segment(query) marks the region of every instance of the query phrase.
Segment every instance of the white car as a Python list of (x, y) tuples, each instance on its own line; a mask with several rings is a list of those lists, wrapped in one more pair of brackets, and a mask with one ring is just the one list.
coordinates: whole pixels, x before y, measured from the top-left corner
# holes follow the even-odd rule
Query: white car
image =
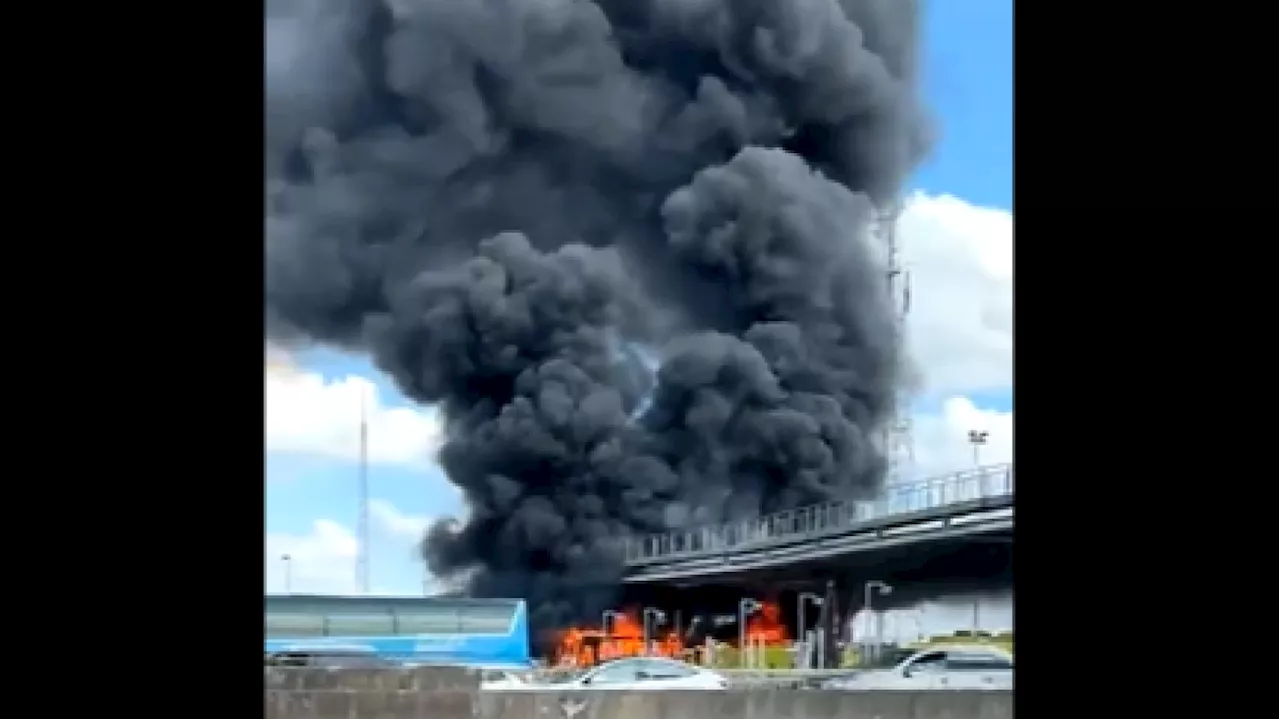
[(481, 688), (485, 691), (571, 691), (584, 690), (639, 691), (667, 691), (678, 690), (713, 691), (726, 689), (729, 683), (723, 676), (703, 668), (675, 660), (653, 657), (637, 657), (614, 660), (595, 667), (578, 676), (561, 681), (545, 682), (525, 682), (511, 675), (496, 677), (482, 683)]
[(891, 669), (866, 671), (827, 682), (823, 688), (847, 689), (1013, 689), (1013, 655), (999, 648), (981, 645), (932, 647), (915, 653)]

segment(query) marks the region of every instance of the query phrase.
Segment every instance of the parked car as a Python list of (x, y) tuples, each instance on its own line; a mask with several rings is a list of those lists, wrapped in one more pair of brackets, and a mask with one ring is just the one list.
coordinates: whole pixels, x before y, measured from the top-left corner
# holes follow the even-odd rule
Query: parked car
[(482, 691), (549, 691), (610, 690), (615, 691), (722, 690), (728, 687), (727, 678), (707, 669), (671, 659), (652, 657), (637, 657), (620, 659), (604, 663), (581, 674), (561, 681), (545, 682), (524, 681), (510, 674), (482, 682)]
[(827, 681), (823, 684), (824, 688), (839, 689), (1013, 689), (1013, 655), (996, 646), (935, 646), (915, 653), (890, 669), (865, 671)]

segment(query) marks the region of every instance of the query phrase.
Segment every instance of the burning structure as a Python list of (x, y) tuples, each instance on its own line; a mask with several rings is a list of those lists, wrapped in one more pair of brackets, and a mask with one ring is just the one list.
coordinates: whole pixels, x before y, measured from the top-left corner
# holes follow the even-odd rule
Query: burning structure
[(925, 147), (914, 89), (916, 1), (903, 0), (268, 0), (265, 13), (265, 321), (268, 341), (281, 347), (316, 342), (367, 353), (410, 399), (438, 407), (447, 427), (438, 463), (466, 497), (467, 517), (434, 525), (422, 543), (423, 557), (437, 577), (463, 577), (470, 596), (527, 598), (534, 631), (588, 621), (618, 601), (621, 538), (878, 491), (887, 466), (883, 441), (901, 375), (897, 323), (886, 285), (885, 250), (867, 233)]
[(673, 625), (667, 625), (665, 613), (655, 616), (654, 625), (646, 629), (643, 610), (636, 609), (620, 612), (608, 612), (599, 626), (573, 626), (558, 633), (551, 659), (555, 664), (582, 667), (624, 657), (647, 655), (706, 662), (705, 648), (723, 643), (742, 649), (738, 644), (744, 642), (751, 647), (791, 649), (793, 638), (782, 620), (781, 608), (777, 602), (764, 601), (747, 620), (745, 630), (739, 635), (726, 641), (721, 627), (731, 625), (737, 634), (736, 618), (731, 622), (717, 622), (715, 616), (697, 615), (684, 632), (678, 621)]
[(589, 666), (601, 662), (629, 656), (654, 655), (676, 658), (682, 656), (685, 647), (682, 639), (676, 630), (650, 633), (644, 627), (641, 610), (631, 610), (610, 615), (611, 621), (604, 621), (599, 628), (571, 627), (561, 632), (553, 659), (557, 664), (579, 666)]

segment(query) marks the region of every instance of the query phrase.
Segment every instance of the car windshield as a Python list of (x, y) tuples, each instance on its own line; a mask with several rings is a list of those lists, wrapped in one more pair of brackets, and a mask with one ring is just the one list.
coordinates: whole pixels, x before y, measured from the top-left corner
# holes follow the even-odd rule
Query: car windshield
[(567, 670), (569, 669), (562, 669), (549, 676), (542, 678), (538, 683), (547, 684), (562, 684), (574, 682), (582, 678), (588, 671), (581, 669)]
[(916, 654), (918, 650), (898, 647), (881, 647), (879, 651), (869, 652), (869, 656), (865, 658), (862, 664), (862, 669), (888, 669), (897, 666), (907, 659)]
[(1013, 669), (1013, 664), (1010, 658), (994, 652), (979, 650), (954, 650), (948, 652), (947, 667), (949, 671), (1009, 671)]
[(602, 665), (584, 677), (590, 684), (612, 684), (633, 682), (637, 680), (639, 672), (643, 670), (643, 666), (648, 663), (642, 660), (626, 659)]
[(649, 678), (659, 679), (684, 678), (697, 673), (695, 669), (684, 664), (677, 662), (662, 660), (640, 660), (637, 669)]
[(907, 663), (906, 667), (906, 671), (911, 674), (919, 674), (936, 673), (944, 671), (946, 666), (946, 653), (939, 651), (931, 651), (922, 654)]

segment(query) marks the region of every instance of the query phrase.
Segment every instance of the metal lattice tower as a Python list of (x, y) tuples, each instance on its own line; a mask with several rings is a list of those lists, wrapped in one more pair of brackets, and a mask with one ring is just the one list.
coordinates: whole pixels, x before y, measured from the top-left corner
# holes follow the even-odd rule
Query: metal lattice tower
[(370, 532), (369, 519), (368, 454), (368, 426), (365, 395), (361, 394), (359, 432), (358, 483), (357, 552), (355, 565), (356, 585), (360, 593), (365, 594), (369, 593), (369, 536)]
[[(897, 222), (902, 210), (902, 202), (897, 200), (879, 213), (876, 225), (876, 234), (884, 241), (887, 252), (887, 287), (896, 311), (898, 341), (902, 350), (899, 355), (905, 363), (906, 320), (910, 309), (910, 273), (903, 267), (897, 228)], [(890, 464), (887, 480), (889, 484), (909, 480), (911, 476), (911, 465), (914, 460), (913, 430), (909, 394), (904, 390), (899, 390), (890, 422), (886, 429), (885, 448)]]

